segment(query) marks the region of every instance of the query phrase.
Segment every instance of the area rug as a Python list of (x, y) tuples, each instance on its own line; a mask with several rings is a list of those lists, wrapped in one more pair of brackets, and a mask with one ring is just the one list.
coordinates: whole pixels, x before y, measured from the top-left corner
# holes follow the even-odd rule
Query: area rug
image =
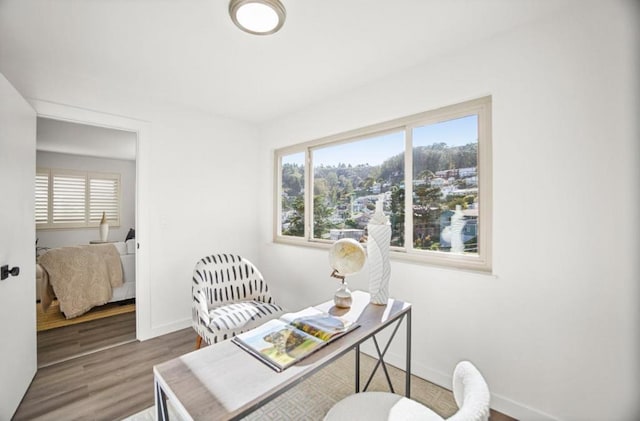
[[(333, 363), (278, 397), (258, 409), (243, 419), (248, 421), (267, 420), (322, 420), (327, 411), (338, 401), (354, 392), (354, 353), (350, 352)], [(457, 411), (452, 392), (412, 375), (411, 390), (411, 398), (427, 406), (446, 419)], [(404, 395), (404, 384), (405, 380), (404, 371), (388, 365), (390, 376), (396, 393)], [(373, 391), (389, 391), (382, 369), (379, 368), (368, 390)], [(361, 359), (361, 387), (364, 385), (375, 363), (374, 359), (364, 355)], [(126, 421), (155, 421), (155, 408), (151, 407), (127, 418)], [(175, 413), (169, 400), (169, 414), (171, 420), (180, 420)]]

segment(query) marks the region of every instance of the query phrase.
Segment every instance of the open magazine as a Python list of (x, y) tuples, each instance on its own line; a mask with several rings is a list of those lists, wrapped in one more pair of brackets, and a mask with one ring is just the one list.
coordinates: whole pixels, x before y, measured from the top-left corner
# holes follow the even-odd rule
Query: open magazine
[(358, 325), (342, 318), (330, 315), (312, 307), (310, 307), (299, 312), (283, 314), (279, 319), (271, 320), (260, 326), (247, 332), (238, 335), (231, 340), (275, 370), (279, 372), (299, 361), (338, 337), (357, 327)]

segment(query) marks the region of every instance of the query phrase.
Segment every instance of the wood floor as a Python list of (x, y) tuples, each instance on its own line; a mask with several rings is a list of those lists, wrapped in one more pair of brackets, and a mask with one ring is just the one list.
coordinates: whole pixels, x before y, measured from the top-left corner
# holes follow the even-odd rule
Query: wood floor
[[(91, 347), (100, 348), (105, 344), (95, 338), (101, 333), (127, 331), (135, 336), (135, 320), (126, 320), (130, 315), (122, 315), (58, 329), (59, 337), (40, 340), (40, 335), (48, 332), (39, 332), (39, 364), (47, 360), (54, 363), (39, 369), (30, 387), (12, 420), (120, 420), (154, 405), (152, 366), (192, 351), (195, 344), (195, 335), (191, 327), (143, 342), (134, 341), (61, 362), (53, 362), (67, 352), (88, 351)], [(492, 411), (491, 421), (516, 421), (508, 416)], [(64, 341), (70, 343), (65, 352), (57, 350), (54, 341), (62, 349)], [(414, 377), (414, 382), (426, 382)], [(419, 385), (415, 384), (416, 391)]]
[(37, 332), (37, 351), (39, 368), (102, 349), (133, 341), (136, 339), (136, 312), (128, 312), (110, 317), (43, 331)]
[(133, 342), (63, 362), (39, 369), (28, 391), (14, 416), (15, 420), (119, 420), (142, 410), (154, 404), (152, 366), (194, 350), (195, 339), (193, 330), (189, 328), (143, 342)]

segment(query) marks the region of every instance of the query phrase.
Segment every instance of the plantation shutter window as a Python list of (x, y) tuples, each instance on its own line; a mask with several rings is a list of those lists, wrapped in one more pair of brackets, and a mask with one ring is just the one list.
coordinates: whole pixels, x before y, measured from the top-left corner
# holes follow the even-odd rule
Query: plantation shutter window
[(119, 225), (119, 178), (111, 177), (112, 178), (96, 175), (89, 175), (89, 222), (92, 224), (99, 224), (101, 220), (104, 211), (106, 218), (111, 225)]
[(86, 176), (67, 173), (52, 173), (52, 222), (54, 225), (61, 224), (84, 224), (86, 220)]
[(103, 213), (111, 226), (120, 226), (120, 175), (108, 173), (91, 173), (87, 172), (57, 169), (38, 168), (36, 172), (35, 189), (35, 213), (36, 225), (37, 229), (58, 228), (78, 228), (97, 227), (100, 223)]
[(50, 174), (49, 170), (43, 169), (36, 169), (35, 192), (35, 221), (37, 225), (47, 224), (49, 221), (49, 178)]

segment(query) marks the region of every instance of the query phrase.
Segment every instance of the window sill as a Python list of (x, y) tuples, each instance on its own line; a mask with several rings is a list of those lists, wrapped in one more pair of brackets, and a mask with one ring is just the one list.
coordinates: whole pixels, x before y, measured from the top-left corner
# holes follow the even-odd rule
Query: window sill
[[(390, 261), (397, 261), (423, 265), (436, 268), (467, 272), (495, 277), (490, 266), (484, 261), (479, 258), (471, 258), (470, 256), (448, 255), (445, 254), (436, 256), (428, 255), (418, 252), (408, 252), (404, 250), (395, 250), (392, 248), (390, 252)], [(311, 248), (328, 250), (333, 243), (329, 241), (315, 240), (317, 241), (310, 241), (302, 238), (277, 236), (273, 241), (274, 244), (279, 244)], [(366, 250), (366, 244), (363, 245)]]

